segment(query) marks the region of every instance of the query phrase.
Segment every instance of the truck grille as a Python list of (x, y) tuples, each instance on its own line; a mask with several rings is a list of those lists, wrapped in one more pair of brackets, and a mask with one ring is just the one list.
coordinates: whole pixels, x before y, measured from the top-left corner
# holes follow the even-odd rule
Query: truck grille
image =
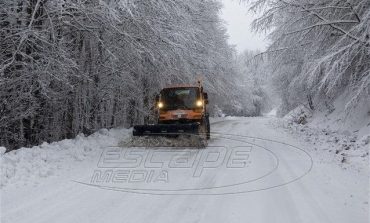
[(178, 115), (172, 115), (173, 120), (174, 119), (178, 119), (187, 118), (187, 114), (180, 114)]

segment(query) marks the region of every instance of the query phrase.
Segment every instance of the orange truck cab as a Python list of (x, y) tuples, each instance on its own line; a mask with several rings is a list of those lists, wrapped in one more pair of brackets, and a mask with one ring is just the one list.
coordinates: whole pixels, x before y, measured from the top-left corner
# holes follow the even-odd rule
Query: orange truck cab
[(197, 85), (179, 85), (167, 87), (162, 89), (156, 99), (156, 106), (158, 117), (158, 123), (154, 125), (142, 125), (134, 126), (133, 134), (137, 136), (146, 135), (167, 135), (184, 133), (185, 134), (200, 134), (205, 135), (208, 140), (210, 137), (210, 132), (209, 115), (207, 111), (208, 97), (207, 93), (204, 92), (202, 86), (199, 81)]

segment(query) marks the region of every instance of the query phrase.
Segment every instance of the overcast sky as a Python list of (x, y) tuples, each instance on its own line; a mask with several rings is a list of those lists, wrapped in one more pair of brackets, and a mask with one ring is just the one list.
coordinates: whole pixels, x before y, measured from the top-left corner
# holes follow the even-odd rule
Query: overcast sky
[(267, 42), (264, 35), (256, 34), (251, 31), (251, 23), (255, 17), (252, 13), (248, 11), (248, 7), (244, 4), (239, 4), (240, 0), (222, 0), (224, 7), (221, 14), (222, 19), (225, 20), (229, 36), (229, 43), (235, 45), (238, 52), (242, 52), (247, 49), (252, 50), (257, 50), (255, 49), (263, 50), (266, 48)]

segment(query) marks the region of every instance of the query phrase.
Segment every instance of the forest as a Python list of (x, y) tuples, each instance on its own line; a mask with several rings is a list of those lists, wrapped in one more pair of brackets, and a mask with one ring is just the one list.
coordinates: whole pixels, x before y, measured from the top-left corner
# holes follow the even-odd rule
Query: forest
[[(228, 37), (225, 26), (219, 15), (222, 5), (218, 0), (160, 0), (154, 1), (132, 0), (1, 0), (0, 8), (0, 144), (10, 149), (75, 137), (78, 133), (90, 134), (102, 128), (125, 127), (150, 122), (154, 97), (162, 87), (179, 83), (192, 83), (201, 78), (210, 97), (210, 115), (257, 116), (278, 105), (279, 114), (284, 115), (301, 104), (312, 110), (320, 109), (333, 110), (335, 100), (344, 97), (346, 114), (351, 115), (359, 104), (369, 104), (370, 66), (370, 5), (368, 0), (249, 0), (250, 10), (262, 15), (253, 24), (255, 31), (267, 33), (271, 43), (265, 52), (244, 52), (240, 54), (227, 42)], [(278, 95), (278, 102), (272, 101)]]
[(90, 134), (101, 128), (109, 128), (123, 125), (128, 127), (148, 121), (155, 93), (164, 86), (174, 83), (194, 83), (198, 78), (202, 78), (213, 102), (220, 105), (232, 99), (236, 105), (242, 104), (233, 96), (238, 95), (237, 91), (230, 92), (234, 87), (234, 70), (233, 63), (234, 51), (227, 43), (226, 31), (218, 15), (221, 5), (218, 1), (178, 0), (143, 1), (139, 0), (128, 1), (32, 0), (4, 0), (0, 4), (0, 51), (0, 95), (1, 99), (0, 114), (0, 144), (13, 148), (73, 137), (80, 132)]
[(263, 15), (254, 21), (254, 29), (258, 32), (268, 32), (271, 42), (267, 51), (260, 55), (268, 61), (270, 72), (269, 77), (275, 90), (279, 94), (281, 101), (279, 112), (283, 115), (302, 104), (311, 110), (324, 109), (331, 113), (335, 108), (334, 101), (341, 97), (346, 115), (356, 115), (356, 109), (360, 104), (370, 105), (370, 0), (255, 0), (249, 1), (252, 5), (250, 9)]

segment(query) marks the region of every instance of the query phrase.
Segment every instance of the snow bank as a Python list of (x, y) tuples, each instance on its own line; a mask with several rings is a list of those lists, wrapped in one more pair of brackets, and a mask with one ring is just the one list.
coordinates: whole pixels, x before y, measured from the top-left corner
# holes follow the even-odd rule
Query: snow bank
[(305, 124), (309, 121), (307, 120), (312, 117), (312, 113), (309, 109), (304, 106), (298, 106), (298, 107), (294, 109), (284, 116), (283, 119), (284, 120), (288, 123), (293, 124), (293, 123), (300, 124)]
[(342, 165), (346, 167), (353, 166), (357, 169), (362, 168), (360, 169), (366, 168), (369, 159), (370, 137), (370, 124), (369, 105), (364, 104), (358, 107), (351, 116), (346, 116), (344, 109), (345, 105), (342, 97), (334, 103), (334, 107), (332, 111), (317, 110), (313, 112), (303, 106), (300, 106), (290, 112), (282, 119), (277, 119), (274, 124), (284, 128), (290, 133), (307, 142), (311, 143), (315, 149), (325, 150), (332, 154), (335, 159)]
[(325, 109), (319, 109), (314, 113), (312, 118), (309, 122), (310, 126), (314, 126), (323, 129), (328, 129), (339, 132), (346, 135), (350, 135), (353, 134), (360, 138), (363, 136), (370, 134), (370, 100), (367, 101), (365, 100), (356, 107), (350, 111), (346, 111), (346, 104), (347, 98), (345, 93), (343, 95), (333, 102), (333, 110), (329, 112)]
[(1, 155), (0, 162), (1, 171), (0, 176), (1, 178), (0, 187), (3, 187), (14, 182), (22, 182), (26, 184), (29, 181), (37, 182), (41, 178), (45, 178), (55, 174), (55, 171), (59, 169), (73, 168), (76, 162), (80, 162), (86, 159), (94, 157), (95, 153), (100, 153), (102, 148), (109, 146), (115, 146), (130, 134), (131, 130), (125, 129), (112, 129), (110, 130), (102, 129), (86, 138), (82, 133), (73, 139), (66, 139), (58, 142), (48, 143), (44, 142), (43, 144), (29, 148), (21, 148), (4, 154), (2, 153), (3, 149), (0, 148)]
[(4, 147), (0, 147), (0, 155), (2, 155), (6, 152), (6, 148)]

